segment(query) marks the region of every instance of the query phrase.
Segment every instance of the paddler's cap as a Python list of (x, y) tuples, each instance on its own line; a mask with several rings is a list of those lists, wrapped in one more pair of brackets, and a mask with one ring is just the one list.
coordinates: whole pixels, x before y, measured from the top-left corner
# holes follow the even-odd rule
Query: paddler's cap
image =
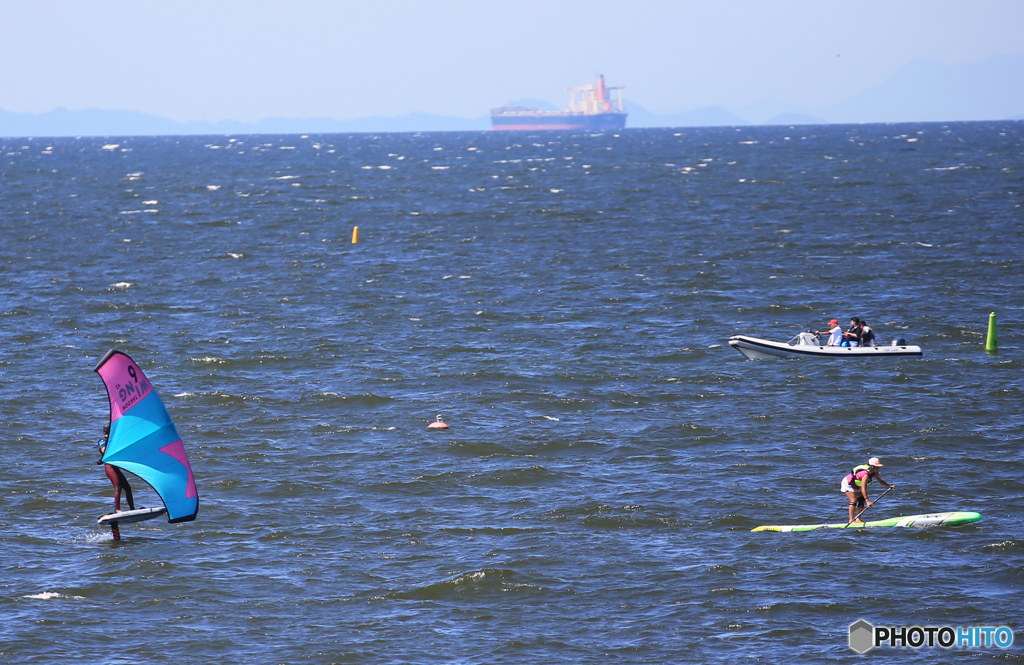
[(835, 319), (833, 319), (829, 321), (829, 325), (838, 325), (838, 321)]
[(877, 467), (881, 467), (883, 466), (878, 457), (873, 457), (868, 460), (868, 465), (871, 466)]

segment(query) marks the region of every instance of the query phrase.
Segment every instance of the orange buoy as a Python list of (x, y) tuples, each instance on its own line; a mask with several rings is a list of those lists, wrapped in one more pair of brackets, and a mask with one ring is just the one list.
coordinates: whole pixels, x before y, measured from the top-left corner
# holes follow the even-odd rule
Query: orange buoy
[(437, 415), (437, 419), (435, 422), (431, 422), (428, 426), (428, 429), (448, 429), (448, 425), (441, 420), (441, 415)]

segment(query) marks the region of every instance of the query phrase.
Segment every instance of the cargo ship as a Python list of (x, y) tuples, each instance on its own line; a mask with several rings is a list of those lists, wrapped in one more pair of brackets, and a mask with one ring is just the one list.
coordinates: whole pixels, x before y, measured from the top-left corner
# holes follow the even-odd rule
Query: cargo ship
[[(519, 106), (504, 106), (491, 109), (492, 129), (496, 131), (511, 130), (618, 130), (624, 129), (627, 114), (623, 106), (621, 93), (622, 87), (606, 87), (603, 75), (598, 74), (596, 84), (570, 88), (570, 105), (565, 111), (545, 111)], [(615, 101), (611, 99), (610, 94), (612, 90), (617, 91)]]

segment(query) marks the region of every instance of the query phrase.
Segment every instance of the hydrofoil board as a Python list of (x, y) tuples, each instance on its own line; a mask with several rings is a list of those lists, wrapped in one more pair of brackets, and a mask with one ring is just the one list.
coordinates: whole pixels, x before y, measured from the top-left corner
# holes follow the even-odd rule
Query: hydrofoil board
[(101, 516), (98, 520), (98, 525), (113, 525), (140, 522), (155, 518), (160, 516), (166, 514), (167, 510), (163, 507), (157, 508), (145, 508), (108, 514)]

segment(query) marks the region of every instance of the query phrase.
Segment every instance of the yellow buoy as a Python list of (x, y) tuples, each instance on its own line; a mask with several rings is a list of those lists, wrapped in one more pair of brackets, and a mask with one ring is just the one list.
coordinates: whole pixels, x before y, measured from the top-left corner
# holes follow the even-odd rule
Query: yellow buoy
[(356, 226), (353, 228), (352, 239), (352, 243), (355, 244), (358, 242), (358, 236), (359, 228), (360, 227)]
[(997, 327), (996, 313), (991, 311), (990, 315), (987, 335), (986, 350), (988, 353), (993, 354), (998, 352)]

